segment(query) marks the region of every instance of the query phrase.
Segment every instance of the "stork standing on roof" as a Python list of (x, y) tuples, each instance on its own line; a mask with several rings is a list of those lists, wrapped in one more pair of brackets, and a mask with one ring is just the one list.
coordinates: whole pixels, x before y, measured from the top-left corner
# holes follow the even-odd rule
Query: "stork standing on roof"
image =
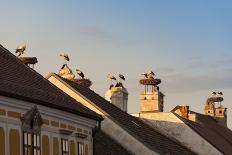
[(70, 60), (68, 54), (64, 53), (61, 53), (60, 56), (64, 58), (65, 64), (67, 63), (65, 62)]
[(117, 81), (116, 77), (112, 76), (114, 75), (108, 74), (107, 77), (110, 81), (111, 79), (111, 83), (112, 83), (112, 79), (113, 80)]
[(216, 97), (217, 93), (213, 91), (214, 92), (211, 92), (212, 97)]
[(154, 78), (155, 75), (154, 72), (150, 70), (150, 71), (147, 72), (148, 79), (149, 78), (155, 79)]
[[(223, 95), (223, 93), (222, 92), (218, 92), (218, 94), (221, 98)], [(220, 107), (221, 105), (221, 100), (220, 102)]]
[(125, 81), (125, 79), (124, 75), (120, 74), (119, 73), (119, 78), (124, 81)]
[(22, 53), (23, 55), (26, 49), (26, 45), (25, 44), (23, 45), (18, 46), (15, 52), (17, 54), (18, 52), (18, 57), (22, 55)]
[(77, 69), (76, 70), (77, 73), (83, 80), (85, 76), (84, 74), (81, 70)]
[(140, 74), (142, 75), (146, 78), (148, 78), (148, 74), (144, 72)]

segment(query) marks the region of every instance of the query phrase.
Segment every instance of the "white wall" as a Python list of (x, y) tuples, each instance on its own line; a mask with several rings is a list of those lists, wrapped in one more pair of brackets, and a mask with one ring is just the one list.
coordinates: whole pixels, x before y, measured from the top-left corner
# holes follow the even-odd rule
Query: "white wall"
[(180, 142), (188, 148), (192, 150), (200, 155), (219, 155), (223, 154), (219, 151), (207, 141), (198, 134), (187, 125), (183, 122), (171, 112), (165, 113), (166, 112), (161, 112), (159, 113), (148, 113), (132, 114), (133, 116), (140, 117), (141, 119), (152, 127), (158, 130), (162, 133), (166, 135), (175, 139)]

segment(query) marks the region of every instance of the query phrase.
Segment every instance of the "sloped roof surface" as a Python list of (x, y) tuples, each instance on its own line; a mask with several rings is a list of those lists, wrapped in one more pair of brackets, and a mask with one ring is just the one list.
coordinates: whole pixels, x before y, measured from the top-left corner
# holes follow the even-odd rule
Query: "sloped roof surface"
[(216, 148), (221, 152), (226, 155), (231, 155), (232, 153), (232, 132), (230, 129), (218, 124), (216, 120), (210, 116), (201, 114), (194, 112), (191, 111), (191, 112), (196, 114), (197, 121), (195, 122), (186, 119), (174, 113), (176, 115), (186, 124), (190, 127), (205, 139)]
[(131, 155), (131, 153), (130, 153), (125, 149), (118, 143), (108, 136), (108, 135), (101, 131), (98, 131), (95, 136), (95, 155)]
[(152, 150), (161, 154), (169, 154), (176, 155), (185, 154), (185, 155), (196, 154), (191, 151), (176, 141), (173, 140), (169, 138), (152, 128), (148, 125), (138, 118), (134, 117), (123, 111), (107, 101), (102, 97), (90, 89), (86, 87), (84, 87), (72, 81), (68, 80), (65, 79), (55, 74), (51, 74), (50, 76), (52, 75), (58, 78), (67, 84), (80, 93), (89, 100), (104, 113), (109, 115), (112, 119), (116, 123), (121, 127), (132, 135), (138, 140), (143, 143)]
[(20, 62), (17, 57), (16, 57), (6, 49), (0, 45), (0, 95), (11, 97), (23, 100), (32, 102), (53, 108), (65, 111), (76, 114), (93, 119), (97, 120), (101, 120), (102, 118), (101, 116), (90, 110), (70, 97), (62, 91), (53, 85), (46, 79), (35, 71), (29, 67)]

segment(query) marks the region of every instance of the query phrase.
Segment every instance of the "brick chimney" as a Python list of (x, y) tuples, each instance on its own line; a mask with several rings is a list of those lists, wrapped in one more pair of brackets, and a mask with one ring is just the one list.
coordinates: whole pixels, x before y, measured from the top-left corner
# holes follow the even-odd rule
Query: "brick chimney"
[(184, 118), (189, 119), (189, 106), (180, 106), (180, 116)]

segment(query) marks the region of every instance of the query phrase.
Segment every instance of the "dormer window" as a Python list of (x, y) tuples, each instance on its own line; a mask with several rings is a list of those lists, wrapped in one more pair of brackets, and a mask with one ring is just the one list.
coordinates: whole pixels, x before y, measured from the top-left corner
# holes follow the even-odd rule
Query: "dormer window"
[(42, 124), (43, 124), (41, 116), (36, 106), (24, 114), (21, 118), (23, 135), (23, 155), (41, 155), (41, 137), (40, 139), (41, 128)]

